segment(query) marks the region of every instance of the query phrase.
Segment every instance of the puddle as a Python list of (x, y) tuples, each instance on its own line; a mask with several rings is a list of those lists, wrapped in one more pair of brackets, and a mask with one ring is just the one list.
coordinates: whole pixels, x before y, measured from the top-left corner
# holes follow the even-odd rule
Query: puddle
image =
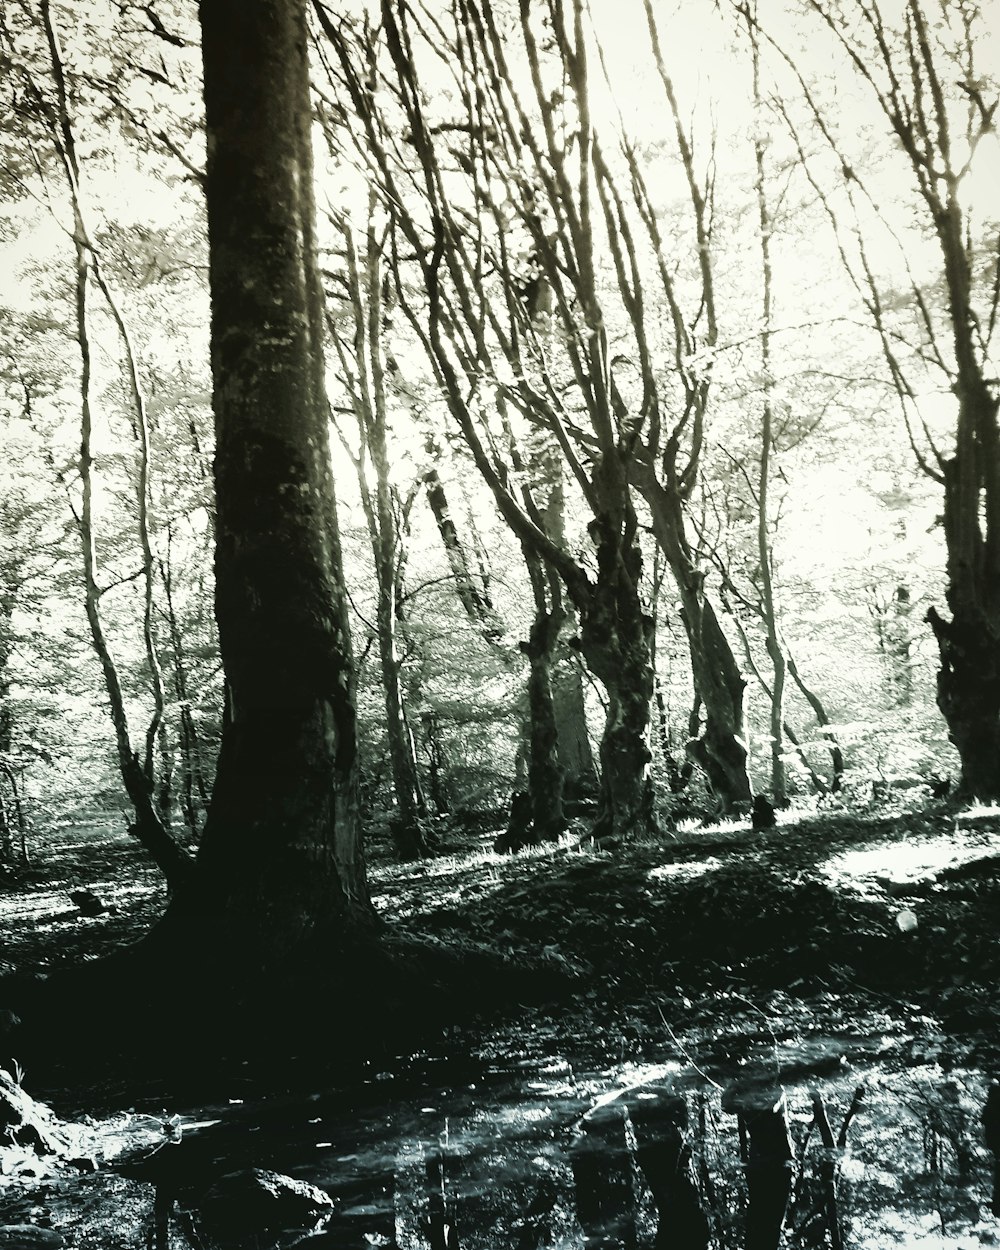
[[(981, 1116), (989, 1084), (982, 1074), (928, 1064), (902, 1071), (887, 1071), (884, 1039), (811, 1037), (775, 1046), (752, 1042), (714, 1045), (720, 1062), (683, 1057), (593, 1071), (566, 1055), (457, 1065), (422, 1055), (395, 1073), (377, 1073), (355, 1090), (197, 1110), (176, 1144), (166, 1144), (126, 1174), (156, 1185), (160, 1237), (148, 1243), (170, 1250), (201, 1244), (255, 1250), (298, 1245), (307, 1250), (502, 1250), (766, 1250), (770, 1246), (886, 1250), (893, 1246), (959, 1250), (1000, 1243), (1000, 1223), (990, 1213), (993, 1162), (982, 1140)], [(249, 1168), (267, 1168), (320, 1187), (335, 1203), (311, 1233), (216, 1228), (198, 1242), (201, 1197), (220, 1175)]]

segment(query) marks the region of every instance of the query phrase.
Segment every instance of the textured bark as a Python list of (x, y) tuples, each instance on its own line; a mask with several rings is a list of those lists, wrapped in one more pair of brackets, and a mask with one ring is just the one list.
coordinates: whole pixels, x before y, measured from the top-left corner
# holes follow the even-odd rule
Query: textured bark
[(954, 455), (942, 463), (948, 582), (945, 596), (952, 619), (946, 620), (933, 608), (926, 614), (938, 644), (941, 663), (937, 681), (937, 701), (961, 760), (960, 794), (985, 801), (1000, 799), (1000, 429), (997, 416), (1000, 403), (983, 374), (983, 364), (976, 350), (976, 332), (969, 292), (971, 279), (959, 210), (955, 202), (937, 224), (945, 256), (957, 366), (958, 420)]
[[(565, 829), (563, 802), (565, 775), (559, 756), (558, 730), (552, 688), (552, 675), (559, 634), (564, 616), (556, 582), (553, 577), (553, 604), (550, 610), (543, 597), (537, 601), (535, 618), (527, 642), (521, 645), (529, 664), (527, 689), (529, 710), (528, 792), (531, 800), (532, 840), (538, 842), (558, 838)], [(543, 576), (540, 561), (526, 553), (530, 564), (536, 565), (535, 581), (542, 582)]]
[(316, 257), (305, 4), (296, 0), (273, 6), (244, 5), (237, 0), (202, 0), (201, 13), (208, 148), (206, 191), (209, 227), (217, 503), (216, 604), (221, 649), (231, 696), (231, 718), (224, 729), (216, 781), (197, 865), (202, 903), (226, 917), (231, 942), (247, 968), (278, 962), (320, 926), (337, 936), (370, 915), (359, 823), (357, 740), (352, 661), (328, 441), (328, 411), (323, 382), (323, 318)]
[(613, 835), (629, 837), (652, 827), (652, 788), (649, 770), (651, 755), (648, 742), (653, 684), (652, 652), (653, 620), (644, 610), (638, 590), (641, 573), (641, 554), (637, 545), (634, 514), (623, 537), (618, 528), (595, 520), (590, 529), (597, 542), (598, 576), (585, 612), (581, 614), (581, 649), (589, 667), (605, 687), (608, 699), (606, 722), (600, 744), (601, 779), (595, 836)]
[(495, 849), (515, 851), (526, 845), (557, 839), (566, 827), (563, 804), (565, 775), (560, 758), (556, 711), (553, 696), (553, 673), (559, 636), (565, 615), (558, 580), (528, 546), (524, 552), (533, 590), (535, 613), (528, 639), (521, 642), (520, 649), (528, 662), (526, 697), (527, 708), (522, 721), (522, 743), (518, 755), (515, 787), (507, 829), (495, 842)]
[(988, 801), (1000, 798), (1000, 632), (986, 614), (973, 611), (954, 612), (950, 621), (943, 619), (932, 607), (927, 614), (937, 640), (941, 664), (937, 677), (937, 703), (948, 725), (949, 735), (958, 752), (961, 763), (960, 793), (968, 798)]

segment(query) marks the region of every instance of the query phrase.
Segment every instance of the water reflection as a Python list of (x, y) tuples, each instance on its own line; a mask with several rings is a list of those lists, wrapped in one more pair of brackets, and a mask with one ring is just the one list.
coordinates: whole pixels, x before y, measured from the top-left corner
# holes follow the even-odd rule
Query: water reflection
[[(990, 1215), (993, 1160), (980, 1131), (984, 1104), (1000, 1120), (1000, 1094), (977, 1074), (943, 1074), (933, 1067), (906, 1073), (787, 1082), (775, 1057), (745, 1063), (725, 1078), (681, 1063), (623, 1073), (577, 1073), (564, 1061), (479, 1072), (475, 1079), (406, 1097), (377, 1100), (375, 1086), (349, 1100), (341, 1093), (282, 1107), (245, 1108), (233, 1123), (192, 1136), (148, 1162), (147, 1174), (158, 1186), (156, 1249), (275, 1250), (295, 1245), (310, 1250), (608, 1250), (822, 1250), (882, 1250), (890, 1244), (936, 1247), (997, 1243), (999, 1227)], [(335, 1204), (286, 1219), (281, 1212), (252, 1230), (209, 1200), (220, 1175), (264, 1166), (319, 1187)]]

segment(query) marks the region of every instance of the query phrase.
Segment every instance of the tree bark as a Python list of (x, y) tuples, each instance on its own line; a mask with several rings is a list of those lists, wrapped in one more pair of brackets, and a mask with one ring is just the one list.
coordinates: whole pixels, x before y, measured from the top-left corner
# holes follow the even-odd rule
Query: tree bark
[(558, 731), (553, 695), (552, 677), (556, 650), (564, 613), (558, 579), (545, 571), (542, 561), (525, 547), (525, 554), (535, 593), (536, 610), (528, 640), (520, 645), (529, 663), (527, 687), (528, 705), (528, 792), (531, 808), (531, 841), (538, 842), (557, 839), (565, 829), (563, 802), (565, 775), (559, 756)]
[(217, 775), (197, 864), (199, 909), (225, 917), (230, 948), (246, 969), (274, 966), (320, 929), (334, 938), (372, 919), (361, 842), (354, 677), (328, 439), (328, 408), (324, 388), (322, 300), (317, 269), (305, 2), (268, 6), (246, 5), (237, 0), (201, 0), (208, 157), (206, 191), (209, 231), (217, 501), (216, 604), (221, 650), (231, 694), (231, 718), (224, 728)]
[(630, 505), (624, 531), (600, 517), (589, 526), (597, 547), (598, 573), (586, 611), (581, 614), (581, 649), (589, 668), (605, 687), (608, 698), (607, 716), (599, 749), (601, 776), (595, 837), (611, 835), (629, 836), (649, 830), (653, 825), (649, 735), (654, 676), (652, 662), (653, 620), (644, 610), (640, 599), (641, 555), (636, 539), (636, 521)]
[(935, 219), (944, 257), (956, 362), (954, 389), (959, 403), (954, 456), (942, 462), (948, 583), (945, 597), (952, 616), (948, 622), (933, 608), (926, 614), (938, 644), (941, 664), (937, 680), (937, 701), (962, 764), (959, 794), (984, 801), (1000, 799), (1000, 428), (997, 421), (1000, 402), (984, 374), (984, 363), (977, 351), (977, 322), (971, 307), (971, 276), (960, 209), (954, 195)]

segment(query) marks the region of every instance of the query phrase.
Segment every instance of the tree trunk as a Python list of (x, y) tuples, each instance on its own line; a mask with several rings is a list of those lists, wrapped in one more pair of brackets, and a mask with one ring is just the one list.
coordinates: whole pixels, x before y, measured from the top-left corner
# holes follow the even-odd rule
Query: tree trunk
[[(680, 762), (675, 754), (668, 711), (662, 685), (658, 677), (654, 676), (654, 683), (658, 738), (661, 753), (668, 780), (669, 791), (673, 794), (680, 794), (688, 785), (695, 764), (689, 753)], [(688, 738), (696, 738), (700, 722), (700, 700), (696, 695), (694, 704), (688, 715)]]
[[(786, 774), (784, 756), (785, 691), (787, 663), (778, 625), (774, 579), (774, 553), (770, 530), (771, 461), (774, 450), (774, 420), (772, 354), (773, 283), (771, 246), (774, 224), (767, 193), (766, 147), (759, 131), (754, 137), (758, 215), (758, 233), (761, 256), (762, 296), (761, 371), (763, 381), (763, 402), (761, 415), (760, 452), (757, 497), (757, 548), (761, 618), (765, 627), (766, 647), (773, 671), (770, 704), (770, 738), (771, 787), (773, 798), (780, 803), (786, 799)], [(755, 28), (749, 22), (752, 48), (754, 109), (759, 117), (762, 112), (759, 48)]]
[(231, 718), (224, 728), (218, 770), (198, 861), (198, 907), (224, 919), (230, 951), (246, 970), (278, 964), (319, 928), (334, 939), (372, 919), (361, 844), (353, 668), (328, 439), (328, 410), (324, 387), (322, 302), (317, 269), (305, 4), (300, 0), (274, 6), (243, 5), (239, 0), (201, 0), (208, 155), (206, 190), (209, 230), (217, 500), (216, 605), (222, 655), (231, 694)]
[(937, 678), (937, 703), (948, 725), (950, 739), (958, 751), (961, 764), (960, 792), (965, 798), (987, 802), (1000, 798), (1000, 633), (986, 614), (972, 610), (954, 611), (950, 621), (943, 619), (932, 607), (926, 614), (937, 640), (941, 663)]
[[(527, 642), (520, 646), (529, 662), (527, 689), (529, 738), (528, 743), (528, 792), (531, 804), (531, 841), (538, 842), (557, 839), (565, 829), (563, 802), (565, 775), (559, 756), (557, 723), (553, 698), (552, 677), (557, 643), (564, 616), (559, 585), (555, 575), (546, 575), (541, 560), (526, 548), (525, 555), (536, 591), (536, 612)], [(546, 602), (546, 584), (549, 591), (551, 606)]]
[(599, 750), (601, 777), (595, 837), (611, 835), (629, 837), (652, 828), (652, 788), (649, 770), (651, 760), (648, 739), (653, 686), (652, 648), (653, 620), (643, 609), (638, 590), (641, 571), (641, 554), (635, 540), (634, 516), (629, 508), (631, 524), (623, 532), (603, 519), (592, 521), (590, 529), (597, 542), (598, 576), (585, 611), (581, 611), (581, 649), (589, 667), (607, 689), (608, 708)]
[[(456, 593), (468, 617), (481, 631), (486, 641), (496, 644), (502, 636), (503, 628), (487, 592), (473, 573), (469, 559), (452, 516), (444, 486), (436, 465), (428, 469), (424, 477), (427, 498), (452, 571)], [(430, 435), (426, 441), (428, 451), (436, 454), (436, 443)]]
[[(553, 602), (558, 598), (561, 604), (560, 624), (551, 635), (550, 673), (546, 679), (551, 701), (551, 714), (555, 717), (556, 747), (568, 798), (592, 797), (598, 792), (599, 780), (588, 733), (580, 664), (571, 662), (552, 667), (560, 627), (571, 631), (577, 623), (573, 603), (563, 603), (558, 583), (549, 572)], [(539, 426), (529, 432), (525, 467), (532, 482), (532, 499), (540, 502), (539, 512), (546, 534), (564, 550), (567, 544), (565, 520), (566, 504), (566, 470), (562, 455), (551, 432)], [(536, 328), (546, 341), (550, 338), (551, 286), (543, 277), (538, 278), (538, 294), (541, 304), (534, 314)], [(530, 572), (532, 559), (529, 547), (524, 547)]]
[(385, 589), (379, 576), (379, 601), (376, 620), (386, 719), (386, 732), (396, 805), (394, 821), (394, 836), (401, 853), (408, 856), (420, 856), (429, 853), (423, 830), (427, 809), (417, 770), (415, 746), (406, 711), (398, 647), (395, 585)]
[(842, 750), (838, 742), (825, 706), (820, 698), (804, 681), (791, 654), (786, 654), (787, 670), (801, 693), (812, 709), (828, 746), (831, 759), (832, 778), (830, 788), (834, 793), (841, 790), (845, 763)]
[[(997, 423), (998, 405), (973, 357), (971, 319), (968, 324), (956, 327), (959, 413), (955, 455), (944, 463), (944, 526), (947, 549), (947, 601), (952, 617), (948, 622), (932, 607), (926, 615), (937, 641), (941, 662), (937, 680), (937, 701), (961, 761), (960, 794), (983, 801), (1000, 800), (1000, 434)], [(956, 324), (968, 309), (968, 284), (954, 279), (949, 288), (964, 292), (964, 300), (951, 310)]]
[[(344, 242), (351, 334), (344, 335), (334, 317), (327, 317), (327, 325), (343, 371), (357, 422), (361, 445), (354, 462), (374, 560), (377, 588), (376, 633), (383, 685), (386, 731), (396, 808), (392, 824), (393, 837), (401, 854), (408, 858), (428, 854), (423, 825), (426, 806), (419, 778), (415, 747), (407, 715), (399, 646), (406, 547), (408, 504), (403, 503), (391, 480), (385, 359), (383, 337), (388, 315), (382, 298), (381, 244), (374, 222), (374, 203), (370, 203), (363, 254), (359, 256), (353, 231), (347, 222), (339, 223)], [(374, 486), (369, 483), (365, 462), (366, 451), (374, 473)]]
[(643, 474), (638, 485), (651, 509), (654, 533), (677, 585), (681, 603), (680, 613), (689, 644), (694, 688), (704, 710), (704, 727), (700, 737), (689, 742), (688, 751), (704, 772), (712, 788), (726, 809), (752, 801), (752, 791), (749, 777), (746, 738), (746, 681), (712, 604), (704, 592), (704, 573), (697, 567), (685, 535), (681, 501), (657, 483), (651, 475)]

